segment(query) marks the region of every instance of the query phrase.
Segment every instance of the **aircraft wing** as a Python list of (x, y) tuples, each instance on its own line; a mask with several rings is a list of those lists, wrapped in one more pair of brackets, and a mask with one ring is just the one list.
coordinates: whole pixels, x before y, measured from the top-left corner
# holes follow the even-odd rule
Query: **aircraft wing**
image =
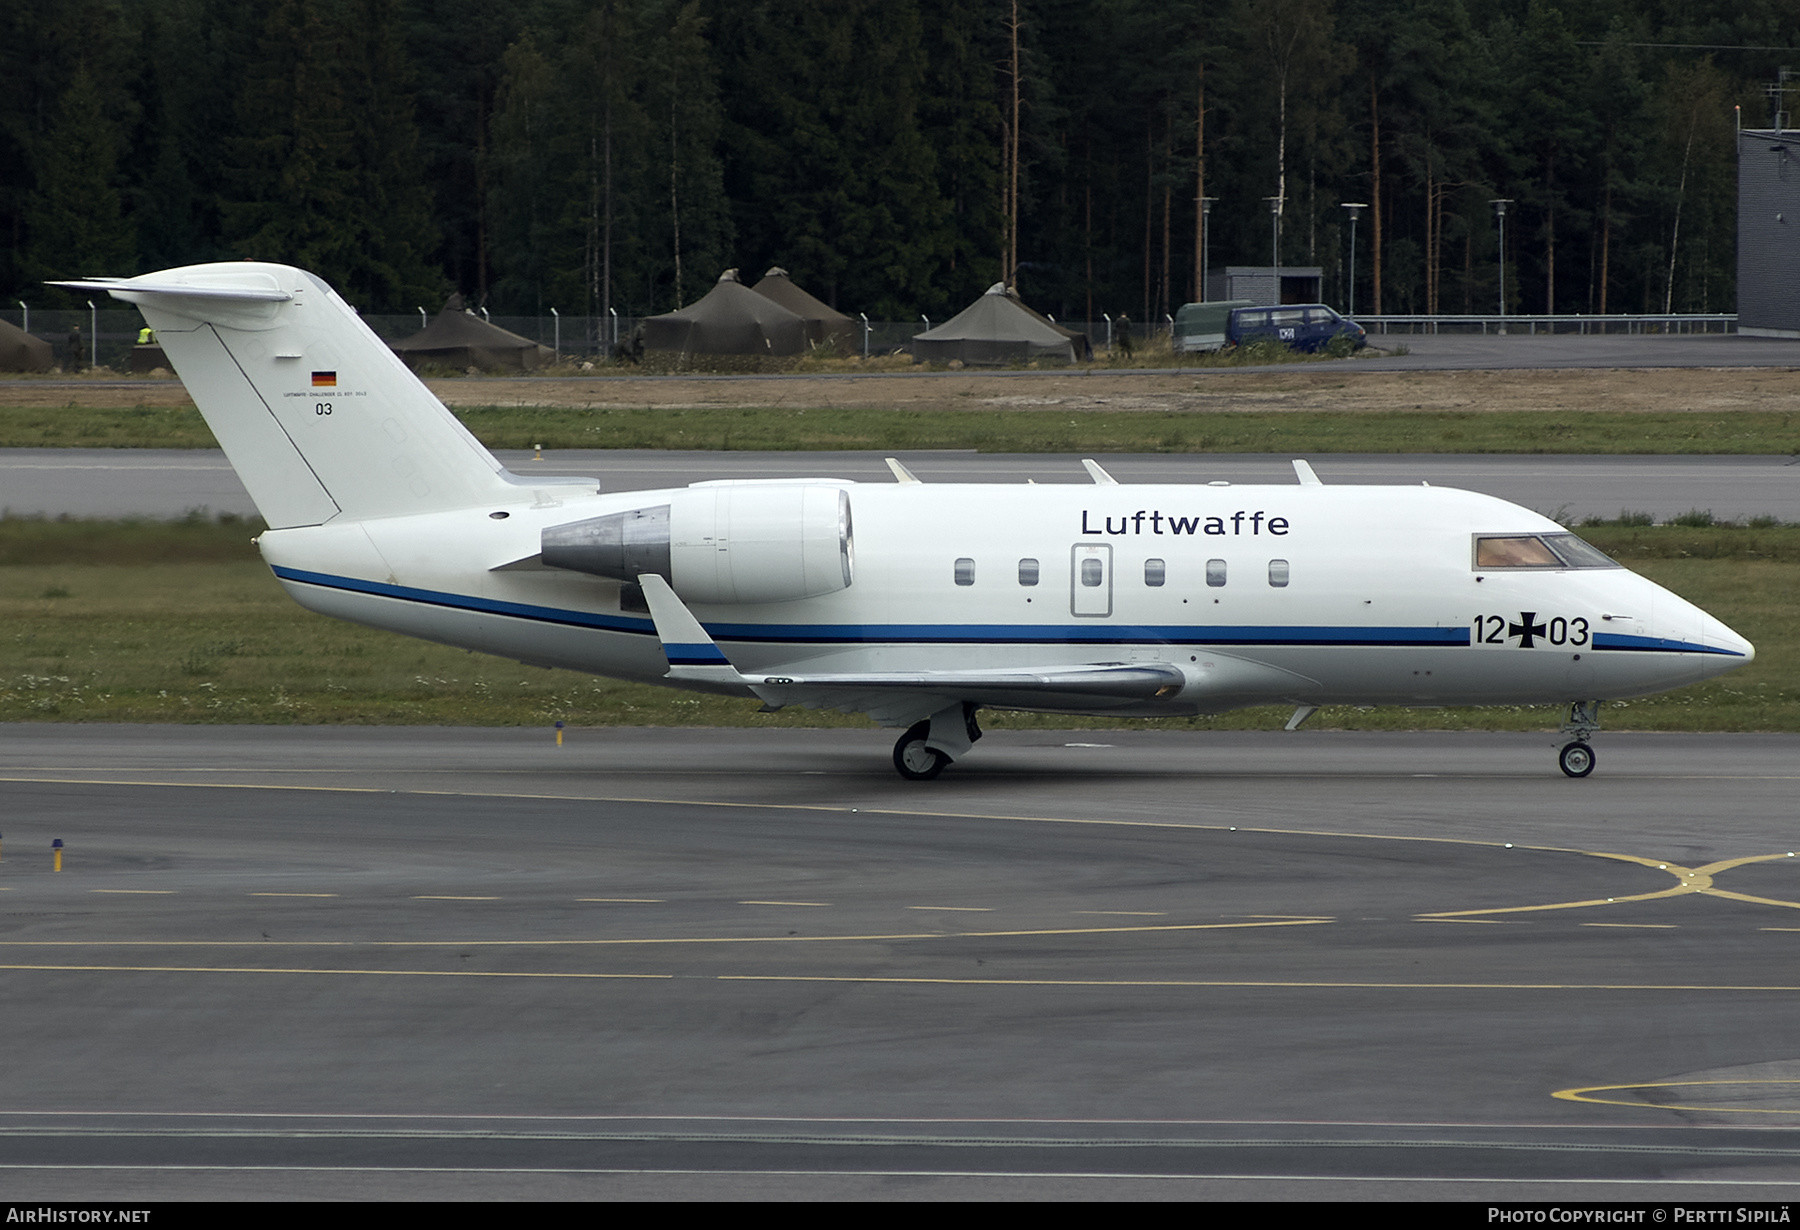
[(958, 701), (1007, 708), (1101, 708), (1130, 705), (1178, 694), (1187, 680), (1175, 666), (1153, 663), (1121, 663), (1042, 668), (844, 673), (740, 672), (727, 658), (660, 575), (647, 574), (639, 578), (670, 667), (667, 678), (744, 688), (772, 707), (791, 705), (865, 712), (880, 722), (910, 722)]
[(885, 672), (802, 675), (760, 674), (743, 677), (750, 690), (772, 707), (791, 705), (866, 713), (886, 724), (908, 724), (958, 701), (996, 708), (1105, 710), (1178, 694), (1186, 680), (1174, 667), (1146, 663), (1098, 665), (1034, 670)]
[(1005, 690), (1026, 693), (1046, 691), (1128, 699), (1148, 699), (1178, 691), (1186, 679), (1178, 669), (1154, 663), (1106, 664), (1037, 669), (797, 674), (755, 674), (743, 676), (750, 685), (758, 687), (808, 689), (854, 688), (876, 690), (896, 688), (967, 691)]

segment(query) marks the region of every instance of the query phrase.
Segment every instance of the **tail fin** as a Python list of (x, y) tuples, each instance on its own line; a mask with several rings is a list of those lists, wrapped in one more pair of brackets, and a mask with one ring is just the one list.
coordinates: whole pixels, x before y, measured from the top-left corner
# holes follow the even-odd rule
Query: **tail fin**
[(500, 465), (329, 286), (312, 274), (287, 266), (244, 262), (192, 266), (125, 279), (93, 279), (60, 285), (79, 290), (104, 290), (139, 307), (268, 524), (273, 528), (315, 525), (340, 517), (355, 520), (517, 501), (520, 493)]

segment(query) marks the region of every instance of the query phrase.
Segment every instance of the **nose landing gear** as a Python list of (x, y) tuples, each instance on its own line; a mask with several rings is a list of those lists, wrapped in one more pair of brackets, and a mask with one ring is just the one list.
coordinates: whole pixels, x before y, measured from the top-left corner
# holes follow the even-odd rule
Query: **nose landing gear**
[(1588, 776), (1593, 770), (1596, 760), (1594, 751), (1586, 742), (1575, 741), (1567, 744), (1561, 748), (1558, 759), (1560, 768), (1564, 774), (1572, 778), (1582, 778)]
[(1561, 732), (1574, 735), (1574, 739), (1560, 749), (1558, 757), (1559, 768), (1570, 778), (1584, 778), (1591, 774), (1596, 762), (1596, 755), (1588, 741), (1592, 733), (1599, 729), (1598, 710), (1601, 701), (1573, 701), (1567, 718), (1561, 728)]

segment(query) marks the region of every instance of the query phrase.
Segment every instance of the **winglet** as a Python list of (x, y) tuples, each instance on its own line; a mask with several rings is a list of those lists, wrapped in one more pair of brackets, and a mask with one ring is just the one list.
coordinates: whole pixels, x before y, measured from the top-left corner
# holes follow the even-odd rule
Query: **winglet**
[(667, 677), (733, 683), (746, 682), (674, 592), (665, 579), (657, 574), (644, 574), (638, 578), (670, 668)]
[(922, 482), (913, 473), (896, 458), (889, 457), (885, 459), (887, 465), (893, 474), (897, 482), (901, 484), (918, 484)]
[(1293, 459), (1292, 464), (1300, 484), (1307, 486), (1318, 486), (1323, 485), (1308, 461), (1301, 459)]
[(1093, 459), (1083, 459), (1082, 464), (1096, 485), (1118, 485), (1117, 481)]

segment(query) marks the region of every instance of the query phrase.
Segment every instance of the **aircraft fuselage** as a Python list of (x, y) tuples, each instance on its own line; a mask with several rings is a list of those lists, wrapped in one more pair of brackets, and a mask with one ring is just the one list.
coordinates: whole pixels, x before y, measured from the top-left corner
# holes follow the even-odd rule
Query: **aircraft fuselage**
[[(1565, 533), (1549, 519), (1487, 496), (1432, 487), (844, 485), (854, 517), (854, 580), (837, 592), (789, 602), (689, 606), (739, 670), (885, 671), (1044, 667), (1134, 661), (1165, 661), (1200, 679), (1222, 659), (1270, 666), (1281, 675), (1219, 689), (1192, 687), (1160, 700), (1093, 706), (1100, 712), (1181, 715), (1269, 702), (1425, 705), (1538, 703), (1635, 696), (1693, 682), (1743, 663), (1750, 645), (1695, 606), (1624, 568), (1476, 568), (1473, 542), (1481, 535)], [(669, 669), (648, 612), (629, 606), (629, 582), (555, 569), (503, 567), (537, 552), (541, 531), (576, 519), (666, 503), (680, 490), (557, 499), (531, 508), (469, 510), (264, 533), (262, 552), (300, 604), (345, 619), (542, 664), (660, 683)]]

